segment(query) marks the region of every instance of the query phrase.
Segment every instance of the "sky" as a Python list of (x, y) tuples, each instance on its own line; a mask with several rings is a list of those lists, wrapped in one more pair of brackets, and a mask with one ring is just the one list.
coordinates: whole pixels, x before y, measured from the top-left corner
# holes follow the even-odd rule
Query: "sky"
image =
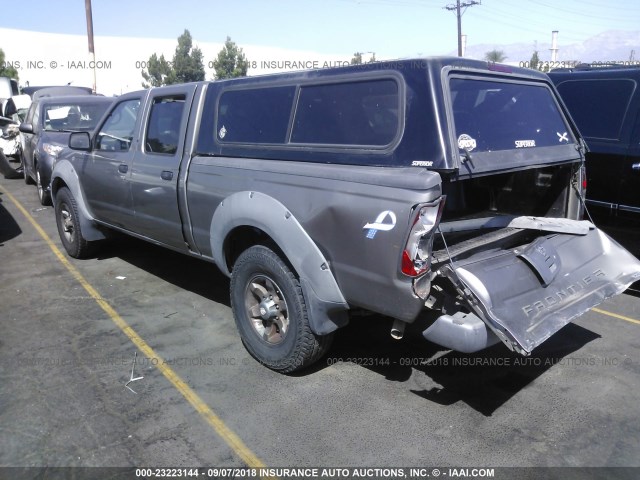
[[(205, 55), (205, 68), (214, 58), (227, 36), (244, 49), (249, 59), (258, 61), (314, 59), (348, 61), (355, 52), (375, 52), (378, 60), (455, 53), (457, 46), (456, 14), (443, 8), (456, 0), (114, 0), (92, 0), (94, 33), (96, 37), (96, 57), (114, 65), (127, 55), (127, 68), (133, 68), (136, 60), (145, 61), (154, 51), (171, 57), (178, 36), (187, 28)], [(640, 31), (640, 2), (629, 0), (482, 0), (481, 4), (467, 8), (462, 18), (462, 29), (469, 45), (530, 43), (532, 52), (536, 43), (550, 43), (552, 30), (559, 30), (558, 43), (579, 43), (599, 33), (611, 30)], [(28, 11), (15, 0), (0, 0), (0, 47), (5, 51), (7, 60), (22, 60), (21, 80), (31, 77), (40, 82), (44, 72), (25, 71), (24, 63), (36, 59), (48, 64), (53, 60), (64, 63), (69, 59), (86, 60), (86, 26), (84, 0), (30, 0)], [(125, 87), (140, 88), (138, 78), (128, 71), (119, 74), (127, 77)], [(16, 5), (14, 16), (4, 10), (11, 4)], [(69, 35), (38, 35), (32, 32)], [(59, 69), (47, 73), (62, 75)]]

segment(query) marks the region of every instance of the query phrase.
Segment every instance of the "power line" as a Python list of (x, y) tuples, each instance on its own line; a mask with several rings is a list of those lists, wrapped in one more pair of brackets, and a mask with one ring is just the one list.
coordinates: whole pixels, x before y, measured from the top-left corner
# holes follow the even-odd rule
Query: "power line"
[(473, 6), (481, 4), (481, 1), (472, 0), (468, 0), (461, 2), (460, 0), (456, 0), (456, 4), (451, 4), (444, 7), (447, 11), (455, 11), (457, 18), (458, 45), (458, 56), (462, 58), (462, 40), (461, 17), (465, 12), (467, 8)]

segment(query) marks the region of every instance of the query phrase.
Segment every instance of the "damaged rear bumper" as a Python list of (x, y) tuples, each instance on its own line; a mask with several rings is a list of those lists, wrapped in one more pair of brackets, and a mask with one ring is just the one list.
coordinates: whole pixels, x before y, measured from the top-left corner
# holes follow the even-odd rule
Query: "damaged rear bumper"
[(631, 284), (640, 278), (640, 261), (600, 230), (592, 229), (583, 235), (561, 234), (555, 233), (544, 235), (528, 245), (490, 253), (483, 252), (441, 267), (439, 272), (453, 283), (471, 311), (467, 314), (443, 315), (423, 334), (428, 340), (459, 351), (473, 352), (491, 345), (499, 339), (513, 351), (526, 355), (575, 318), (609, 298), (621, 293)]

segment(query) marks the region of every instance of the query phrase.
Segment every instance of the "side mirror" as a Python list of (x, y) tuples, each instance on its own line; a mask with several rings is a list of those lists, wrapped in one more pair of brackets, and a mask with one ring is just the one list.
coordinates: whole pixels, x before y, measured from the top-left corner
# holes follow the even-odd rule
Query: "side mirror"
[(23, 133), (32, 134), (34, 134), (33, 125), (29, 123), (21, 123), (19, 127), (19, 131)]
[(91, 151), (91, 140), (90, 136), (88, 132), (74, 132), (70, 134), (68, 145), (72, 150)]
[(16, 115), (17, 111), (14, 101), (10, 98), (3, 102), (2, 107), (1, 116), (8, 118), (12, 118), (15, 113)]

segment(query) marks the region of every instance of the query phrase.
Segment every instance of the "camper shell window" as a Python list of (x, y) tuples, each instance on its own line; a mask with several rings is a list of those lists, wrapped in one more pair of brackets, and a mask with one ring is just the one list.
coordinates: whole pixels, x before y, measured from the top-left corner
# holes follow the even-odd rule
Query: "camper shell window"
[(392, 142), (398, 130), (398, 121), (399, 103), (397, 83), (391, 79), (322, 85), (303, 86), (300, 93), (291, 138), (291, 143), (335, 145), (385, 146)]
[(399, 113), (401, 109), (398, 83), (395, 79), (385, 78), (326, 84), (311, 84), (248, 88), (223, 91), (218, 101), (215, 134), (217, 141), (221, 144), (275, 145), (297, 147), (303, 145), (382, 148), (391, 144), (397, 136), (400, 128)]
[(450, 88), (456, 136), (459, 149), (471, 152), (486, 152), (556, 146), (575, 143), (575, 139), (563, 116), (550, 88), (543, 84), (507, 82), (482, 79), (453, 77), (450, 81)]
[(224, 143), (285, 144), (286, 140), (290, 117), (296, 88), (292, 85), (283, 87), (255, 88), (236, 90), (230, 90), (223, 92), (218, 103), (216, 134), (219, 142)]

